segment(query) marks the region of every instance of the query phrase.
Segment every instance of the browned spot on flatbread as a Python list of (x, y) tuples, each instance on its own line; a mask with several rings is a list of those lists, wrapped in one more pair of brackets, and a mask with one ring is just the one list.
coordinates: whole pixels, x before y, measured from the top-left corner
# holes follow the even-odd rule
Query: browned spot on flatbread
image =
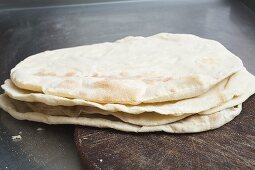
[[(114, 101), (114, 96), (111, 94), (105, 93), (107, 94), (103, 95), (97, 96), (97, 98), (90, 98), (90, 100), (95, 102), (102, 103), (113, 103)], [(84, 92), (80, 91), (79, 93), (79, 97), (82, 98), (87, 98), (87, 94)]]
[(70, 88), (73, 88), (78, 86), (78, 83), (76, 81), (72, 80), (65, 80), (63, 81), (59, 84), (58, 85), (59, 88), (68, 88), (66, 89)]
[(104, 89), (105, 93), (100, 95), (95, 98), (91, 99), (92, 100), (96, 102), (103, 103), (109, 103), (124, 102), (128, 102), (125, 104), (131, 104), (136, 103), (134, 97), (135, 96), (137, 96), (138, 91), (133, 89), (130, 89), (130, 87), (124, 85), (120, 86), (119, 81), (113, 80), (108, 80), (104, 79), (99, 81), (98, 81), (93, 84), (94, 86), (92, 87), (97, 88), (99, 88)]
[(154, 84), (158, 81), (151, 79), (143, 79), (142, 81), (146, 83), (147, 84)]
[(109, 82), (111, 81), (104, 80), (100, 80), (102, 81), (98, 81), (94, 83), (94, 87), (97, 88), (99, 88), (108, 89), (113, 87), (113, 84)]
[(187, 84), (198, 84), (198, 85), (202, 84), (202, 83), (199, 77), (195, 75), (191, 75), (186, 77)]
[(76, 76), (77, 74), (78, 73), (74, 71), (70, 71), (68, 72), (63, 76), (68, 77)]
[(172, 78), (170, 77), (155, 77), (151, 78), (147, 78), (141, 79), (148, 84), (155, 84), (161, 82), (166, 82), (172, 80)]
[(38, 76), (56, 76), (56, 73), (52, 72), (42, 69), (43, 70), (40, 70), (36, 73), (33, 75)]

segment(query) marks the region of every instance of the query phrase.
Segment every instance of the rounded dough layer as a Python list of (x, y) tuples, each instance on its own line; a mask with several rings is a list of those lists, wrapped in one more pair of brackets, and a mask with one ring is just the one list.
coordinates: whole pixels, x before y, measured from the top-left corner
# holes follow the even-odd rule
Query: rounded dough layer
[(219, 111), (215, 113), (208, 115), (201, 115), (197, 114), (184, 119), (179, 121), (164, 125), (152, 126), (140, 126), (131, 124), (114, 119), (108, 116), (104, 117), (78, 117), (56, 116), (52, 116), (45, 114), (37, 112), (21, 112), (16, 109), (14, 104), (12, 102), (15, 100), (11, 100), (7, 95), (0, 95), (0, 107), (7, 112), (12, 116), (17, 119), (22, 120), (27, 120), (46, 123), (49, 124), (74, 124), (79, 125), (96, 127), (103, 128), (111, 128), (122, 131), (131, 132), (151, 132), (162, 131), (170, 133), (192, 133), (205, 131), (215, 129), (220, 127), (229, 122), (233, 119), (240, 114), (242, 108), (241, 104), (236, 107), (233, 107)]
[[(94, 107), (82, 106), (50, 106), (42, 103), (24, 102), (22, 102), (35, 112), (43, 113), (46, 114), (54, 116), (69, 116), (73, 117), (84, 116), (85, 113), (85, 118), (88, 114), (107, 115), (113, 115), (113, 116), (118, 118), (124, 122), (136, 125), (148, 126), (152, 126), (161, 125), (172, 123), (180, 120), (192, 115), (187, 113), (179, 116), (169, 115), (164, 115), (153, 112), (146, 112), (139, 114), (130, 114), (122, 112), (110, 112), (99, 109)], [(218, 106), (202, 112), (198, 113), (199, 114), (203, 115), (208, 114), (213, 114), (222, 110), (233, 107), (242, 103), (252, 94), (255, 92), (255, 88), (249, 88), (245, 93), (240, 96), (237, 96), (230, 100)], [(16, 101), (19, 102), (21, 101)]]
[(114, 103), (136, 105), (143, 103), (150, 103), (161, 102), (184, 99), (200, 95), (206, 92), (213, 86), (222, 80), (241, 69), (243, 65), (240, 59), (230, 52), (222, 45), (216, 41), (200, 38), (196, 36), (187, 34), (179, 34), (161, 33), (148, 37), (127, 37), (112, 43), (108, 43), (110, 42), (44, 52), (31, 56), (18, 64), (11, 72), (11, 79), (17, 87), (46, 94), (77, 99), (81, 99), (98, 103)]

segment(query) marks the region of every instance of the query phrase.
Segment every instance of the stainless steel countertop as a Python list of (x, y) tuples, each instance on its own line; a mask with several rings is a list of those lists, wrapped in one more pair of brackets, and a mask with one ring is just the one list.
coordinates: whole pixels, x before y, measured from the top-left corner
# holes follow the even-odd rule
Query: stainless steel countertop
[[(2, 84), (9, 76), (10, 69), (15, 66), (18, 62), (30, 55), (47, 50), (116, 40), (123, 37), (131, 35), (138, 35), (147, 36), (161, 32), (182, 33), (189, 33), (219, 41), (231, 51), (240, 57), (249, 71), (255, 74), (255, 13), (250, 10), (240, 2), (236, 0), (173, 0), (169, 1), (129, 1), (85, 4), (81, 5), (56, 6), (37, 8), (0, 10), (0, 83)], [(66, 125), (47, 125), (32, 122), (16, 120), (0, 109), (0, 169), (81, 169), (81, 165), (73, 142), (73, 130), (74, 126)], [(12, 141), (11, 137), (18, 134), (21, 132), (22, 141)], [(46, 130), (38, 131), (36, 128), (43, 128)]]

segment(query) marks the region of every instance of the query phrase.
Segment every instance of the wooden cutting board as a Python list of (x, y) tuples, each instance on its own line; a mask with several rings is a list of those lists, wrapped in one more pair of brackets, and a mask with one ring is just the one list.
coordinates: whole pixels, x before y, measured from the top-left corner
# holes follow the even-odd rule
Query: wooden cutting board
[(243, 105), (242, 113), (229, 123), (215, 130), (193, 134), (169, 134), (161, 132), (162, 133), (127, 133), (118, 131), (111, 129), (102, 129), (78, 126), (76, 128), (74, 138), (77, 148), (79, 154), (83, 164), (86, 169), (167, 169), (226, 169), (255, 169), (255, 95), (252, 95)]

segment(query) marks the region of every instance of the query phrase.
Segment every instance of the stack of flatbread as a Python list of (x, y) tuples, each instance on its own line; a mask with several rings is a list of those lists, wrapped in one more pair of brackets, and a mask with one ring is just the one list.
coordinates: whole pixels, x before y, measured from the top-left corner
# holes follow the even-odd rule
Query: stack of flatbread
[(42, 122), (50, 124), (73, 124), (106, 128), (112, 128), (123, 131), (132, 132), (144, 132), (163, 131), (171, 133), (186, 133), (199, 132), (217, 128), (234, 119), (241, 111), (242, 103), (255, 92), (255, 77), (244, 68), (241, 60), (216, 41), (200, 38), (196, 36), (187, 34), (177, 34), (161, 33), (148, 37), (127, 37), (112, 43), (109, 42), (44, 52), (28, 57), (11, 70), (10, 79), (6, 80), (2, 86), (5, 92), (0, 97), (0, 106), (16, 119)]

